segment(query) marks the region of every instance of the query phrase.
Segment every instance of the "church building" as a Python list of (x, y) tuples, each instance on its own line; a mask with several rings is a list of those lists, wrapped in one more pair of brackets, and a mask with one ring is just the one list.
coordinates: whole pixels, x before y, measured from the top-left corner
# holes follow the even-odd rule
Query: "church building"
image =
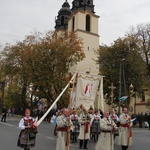
[(98, 26), (98, 22), (99, 16), (95, 14), (93, 0), (73, 0), (72, 3), (72, 8), (70, 8), (70, 5), (68, 1), (66, 0), (65, 1), (63, 4), (61, 9), (59, 10), (58, 15), (55, 22), (56, 22), (55, 27), (55, 31), (59, 33), (59, 32), (66, 31), (71, 32), (69, 31), (74, 31), (77, 35), (79, 37), (82, 39), (85, 56), (84, 60), (83, 60), (76, 65), (70, 68), (71, 71), (75, 71), (83, 73), (89, 72), (92, 74), (96, 74), (96, 76), (99, 72), (99, 65), (94, 61), (97, 60), (97, 56), (95, 52), (98, 48), (99, 50), (99, 41)]

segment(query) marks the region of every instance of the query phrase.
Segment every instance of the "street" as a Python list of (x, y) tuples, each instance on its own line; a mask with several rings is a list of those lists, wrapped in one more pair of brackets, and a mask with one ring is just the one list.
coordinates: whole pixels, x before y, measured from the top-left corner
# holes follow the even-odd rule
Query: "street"
[[(18, 129), (18, 125), (20, 118), (13, 117), (9, 117), (6, 123), (0, 122), (0, 135), (1, 133), (0, 140), (0, 150), (18, 150), (21, 149), (17, 147), (17, 141), (20, 130)], [(41, 122), (43, 123), (39, 126), (38, 131), (39, 133), (37, 134), (36, 145), (32, 150), (55, 150), (56, 144), (56, 137), (53, 135), (54, 125), (51, 124), (46, 122)], [(133, 133), (133, 145), (131, 146), (131, 150), (149, 150), (150, 148), (150, 131), (146, 128), (141, 128), (143, 129), (135, 128), (137, 129), (132, 129)], [(78, 143), (71, 143), (70, 150), (78, 150), (79, 148)], [(92, 141), (89, 141), (88, 145), (88, 149), (90, 150), (94, 150), (95, 144), (97, 144)], [(121, 150), (121, 147), (117, 145), (117, 142), (118, 138), (116, 138), (115, 141), (115, 150)]]

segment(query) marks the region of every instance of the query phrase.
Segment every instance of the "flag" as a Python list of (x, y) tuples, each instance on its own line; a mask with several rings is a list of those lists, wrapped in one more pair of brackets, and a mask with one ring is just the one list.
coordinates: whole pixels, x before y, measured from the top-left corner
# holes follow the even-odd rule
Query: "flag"
[(123, 96), (118, 99), (123, 101), (127, 99), (129, 97), (127, 96)]
[(96, 96), (96, 95), (98, 88), (100, 77), (100, 76), (88, 74), (78, 74), (77, 86), (76, 91), (76, 108), (81, 106), (81, 104), (84, 108), (88, 110), (92, 105), (92, 108), (94, 108), (94, 104)]

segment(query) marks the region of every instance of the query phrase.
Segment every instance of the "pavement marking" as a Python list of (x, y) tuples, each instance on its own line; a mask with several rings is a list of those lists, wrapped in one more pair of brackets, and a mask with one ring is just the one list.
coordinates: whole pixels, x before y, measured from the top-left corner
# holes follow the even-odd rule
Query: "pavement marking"
[(51, 140), (55, 140), (56, 139), (51, 137), (47, 136), (45, 137)]
[(13, 127), (15, 126), (7, 123), (1, 122), (0, 121), (1, 124), (6, 125), (12, 127)]

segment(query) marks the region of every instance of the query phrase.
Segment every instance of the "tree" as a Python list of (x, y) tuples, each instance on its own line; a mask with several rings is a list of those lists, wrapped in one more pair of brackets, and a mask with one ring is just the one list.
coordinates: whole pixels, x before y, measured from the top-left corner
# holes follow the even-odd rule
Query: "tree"
[[(15, 45), (12, 46), (8, 45), (2, 53), (3, 58), (3, 62), (5, 65), (5, 74), (9, 76), (13, 80), (14, 78), (17, 79), (18, 86), (21, 91), (21, 99), (23, 107), (26, 107), (27, 104), (28, 94), (31, 95), (31, 94), (35, 97), (42, 98), (46, 98), (51, 104), (60, 93), (68, 81), (67, 75), (69, 72), (70, 67), (80, 61), (84, 58), (84, 53), (82, 50), (82, 42), (80, 38), (78, 38), (76, 34), (72, 32), (68, 33), (63, 33), (58, 37), (52, 32), (47, 32), (45, 35), (37, 32), (32, 35), (26, 36), (23, 42), (19, 42)], [(65, 95), (62, 99), (67, 99)]]
[(130, 31), (129, 31), (128, 35), (136, 40), (137, 46), (139, 47), (139, 51), (141, 54), (141, 55), (145, 61), (146, 63), (147, 68), (148, 76), (150, 76), (150, 61), (149, 63), (150, 59), (150, 24), (141, 24), (137, 25), (137, 27), (131, 27)]
[[(115, 96), (114, 97), (114, 102), (117, 103), (119, 94), (119, 73), (120, 65), (122, 70), (120, 75), (123, 77), (123, 68), (125, 72), (125, 74), (124, 79), (123, 78), (121, 79), (122, 83), (121, 87), (125, 86), (121, 90), (122, 96), (127, 93), (124, 92), (128, 90), (124, 88), (130, 87), (128, 86), (132, 83), (133, 83), (136, 91), (140, 92), (141, 89), (144, 83), (145, 71), (145, 63), (142, 58), (140, 54), (138, 52), (138, 47), (136, 43), (133, 38), (129, 37), (124, 37), (126, 38), (120, 38), (115, 41), (114, 44), (109, 47), (105, 45), (100, 47), (99, 51), (97, 53), (99, 57), (98, 61), (96, 62), (100, 64), (100, 72), (105, 76), (104, 87), (104, 92), (108, 94), (110, 90), (108, 88), (113, 82), (117, 90), (114, 91)], [(126, 81), (124, 83), (123, 80)], [(109, 98), (109, 93), (108, 95)]]

